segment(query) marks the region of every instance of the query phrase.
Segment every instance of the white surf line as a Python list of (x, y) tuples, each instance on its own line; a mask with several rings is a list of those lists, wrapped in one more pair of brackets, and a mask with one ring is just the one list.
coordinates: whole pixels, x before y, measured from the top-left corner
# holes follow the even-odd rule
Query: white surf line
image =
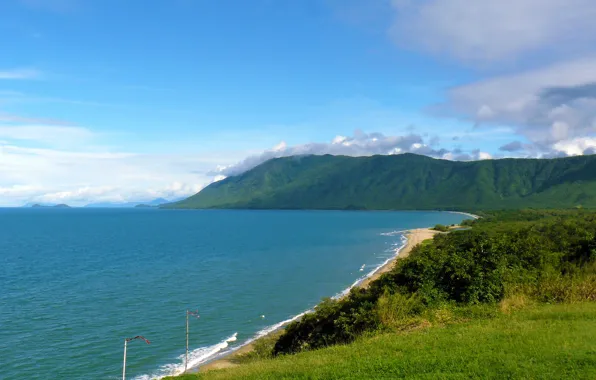
[[(189, 353), (189, 362), (188, 369), (191, 370), (199, 366), (208, 361), (212, 358), (223, 352), (227, 352), (226, 348), (233, 342), (237, 340), (237, 332), (217, 343), (209, 346), (205, 346), (194, 349)], [(171, 363), (160, 366), (157, 370), (150, 374), (141, 375), (134, 378), (136, 380), (158, 380), (170, 376), (177, 376), (183, 374), (185, 369), (184, 360), (185, 357), (183, 353), (176, 359), (180, 360), (175, 363)]]
[(393, 250), (394, 254), (392, 255), (366, 275), (358, 279), (349, 287), (345, 289), (341, 292), (332, 297), (332, 299), (339, 299), (345, 296), (355, 287), (359, 285), (367, 279), (371, 277), (388, 264), (393, 260), (397, 258), (402, 250), (407, 246), (408, 240), (406, 234), (411, 230), (406, 230), (402, 231), (396, 231), (386, 234), (382, 236), (395, 236), (395, 234), (400, 233), (402, 234), (401, 241), (403, 243)]
[[(235, 352), (259, 339), (268, 335), (278, 330), (284, 326), (299, 319), (305, 315), (314, 312), (316, 308), (316, 306), (297, 315), (275, 324), (264, 328), (260, 330), (251, 338), (239, 345), (224, 351), (219, 352), (200, 363), (188, 369), (193, 370), (199, 368), (202, 366), (230, 355)], [(398, 257), (401, 251), (407, 246), (408, 241), (407, 234), (412, 230), (404, 230), (400, 231), (395, 231), (388, 233), (381, 233), (382, 236), (394, 236), (401, 233), (401, 244), (397, 248), (393, 250), (394, 254), (392, 255), (366, 275), (358, 279), (350, 286), (331, 298), (336, 300), (341, 298), (348, 294), (355, 287), (359, 285), (365, 280), (375, 274), (390, 262)]]
[(473, 214), (465, 212), (452, 211), (448, 211), (448, 212), (456, 214), (460, 214), (463, 215), (468, 216), (474, 219), (480, 219), (480, 216)]

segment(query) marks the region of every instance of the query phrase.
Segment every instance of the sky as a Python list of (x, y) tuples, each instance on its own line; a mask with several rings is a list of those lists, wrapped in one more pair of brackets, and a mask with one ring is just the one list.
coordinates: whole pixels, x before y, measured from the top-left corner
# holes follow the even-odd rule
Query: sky
[(19, 206), (28, 202), (61, 203), (78, 206), (94, 202), (145, 201), (160, 197), (175, 199), (193, 194), (214, 181), (244, 172), (270, 158), (301, 154), (341, 154), (355, 156), (412, 152), (449, 160), (496, 159), (506, 157), (557, 157), (596, 153), (596, 17), (596, 2), (589, 0), (308, 0), (293, 1), (244, 0), (2, 0), (0, 8), (0, 206)]

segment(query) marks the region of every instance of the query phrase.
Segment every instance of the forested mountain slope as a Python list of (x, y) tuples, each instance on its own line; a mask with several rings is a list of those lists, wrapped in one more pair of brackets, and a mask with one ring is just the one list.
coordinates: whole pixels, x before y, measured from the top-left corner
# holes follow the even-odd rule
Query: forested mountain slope
[(414, 209), (429, 209), (472, 210), (531, 207), (596, 207), (596, 156), (585, 156), (551, 159), (507, 159), (466, 162), (442, 160), (411, 154), (363, 157), (330, 156), (297, 156), (270, 160), (247, 172), (212, 184), (197, 194), (185, 200), (165, 206), (171, 208), (325, 209), (362, 209), (367, 210)]

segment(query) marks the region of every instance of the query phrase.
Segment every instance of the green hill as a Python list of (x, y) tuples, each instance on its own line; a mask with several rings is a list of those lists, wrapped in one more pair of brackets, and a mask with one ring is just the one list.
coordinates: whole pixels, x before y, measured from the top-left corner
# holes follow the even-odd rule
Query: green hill
[(373, 210), (396, 209), (423, 209), (474, 210), (531, 207), (549, 208), (562, 207), (596, 207), (596, 156), (585, 156), (551, 159), (508, 159), (465, 162), (442, 160), (411, 154), (363, 157), (330, 156), (298, 156), (270, 160), (241, 175), (230, 177), (222, 181), (211, 184), (199, 193), (185, 200), (165, 206), (169, 208), (238, 208), (261, 209), (352, 209)]

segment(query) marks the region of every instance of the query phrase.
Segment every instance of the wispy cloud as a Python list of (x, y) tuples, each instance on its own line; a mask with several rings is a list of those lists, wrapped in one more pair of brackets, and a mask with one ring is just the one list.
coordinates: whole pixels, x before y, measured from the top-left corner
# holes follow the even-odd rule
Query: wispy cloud
[[(37, 202), (66, 203), (77, 206), (97, 201), (121, 202), (132, 201), (145, 201), (160, 197), (170, 199), (192, 195), (213, 181), (212, 177), (205, 174), (214, 164), (214, 157), (209, 154), (142, 154), (131, 151), (114, 150), (101, 145), (102, 135), (83, 127), (23, 124), (17, 123), (0, 125), (0, 206), (18, 206), (30, 201)], [(223, 160), (224, 165), (232, 163), (235, 158), (229, 157), (229, 161)], [(17, 117), (10, 117), (11, 121), (24, 119)]]
[(66, 203), (77, 206), (96, 201), (120, 202), (146, 200), (161, 197), (169, 199), (192, 195), (214, 180), (205, 174), (212, 166), (209, 158), (199, 155), (189, 156), (142, 154), (113, 151), (92, 151), (84, 147), (76, 151), (22, 147), (0, 143), (0, 205), (19, 205), (30, 201), (60, 203)]
[(589, 137), (596, 133), (596, 58), (588, 58), (554, 65), (540, 69), (496, 77), (453, 88), (448, 92), (448, 101), (438, 108), (447, 114), (465, 118), (484, 128), (491, 128), (502, 125), (514, 125), (514, 132), (525, 137), (531, 142), (540, 146), (544, 149), (556, 149), (556, 144), (566, 140)]
[(86, 143), (96, 135), (86, 128), (66, 126), (46, 125), (4, 125), (0, 124), (0, 138), (9, 140), (30, 141), (57, 146), (74, 145)]
[[(7, 113), (0, 111), (0, 123), (18, 123), (35, 124), (39, 124), (53, 126), (70, 126), (73, 124), (64, 120), (60, 120), (45, 118), (40, 118), (30, 117), (12, 114)], [(0, 96), (3, 94), (0, 90)]]
[(517, 62), (540, 55), (541, 60), (548, 58), (577, 57), (592, 51), (596, 41), (596, 25), (593, 21), (596, 16), (596, 4), (591, 0), (503, 0), (499, 1), (487, 0), (438, 0), (420, 1), (394, 0), (395, 19), (390, 34), (398, 44), (438, 54), (445, 54), (461, 62), (486, 65), (500, 65), (504, 62)]
[(18, 68), (16, 69), (8, 69), (0, 70), (0, 79), (9, 80), (17, 80), (36, 79), (41, 77), (41, 72), (35, 69), (23, 68)]

